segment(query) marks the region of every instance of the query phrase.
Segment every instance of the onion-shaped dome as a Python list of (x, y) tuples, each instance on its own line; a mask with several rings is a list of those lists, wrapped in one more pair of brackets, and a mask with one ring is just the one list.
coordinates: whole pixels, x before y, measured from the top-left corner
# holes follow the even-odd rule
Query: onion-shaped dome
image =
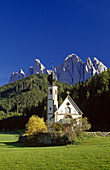
[(51, 73), (47, 78), (50, 84), (51, 85), (55, 85), (55, 83), (57, 79), (57, 77), (53, 71)]

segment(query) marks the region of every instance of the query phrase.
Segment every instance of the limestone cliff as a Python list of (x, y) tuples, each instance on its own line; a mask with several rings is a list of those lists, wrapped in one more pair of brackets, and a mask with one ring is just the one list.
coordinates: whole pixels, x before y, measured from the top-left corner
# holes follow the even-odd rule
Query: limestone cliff
[[(87, 79), (92, 77), (93, 75), (98, 74), (108, 69), (107, 68), (102, 62), (101, 62), (96, 58), (94, 58), (92, 62), (89, 56), (86, 61), (87, 62), (82, 62), (82, 60), (75, 54), (70, 54), (72, 55), (68, 55), (64, 61), (63, 64), (59, 64), (55, 69), (55, 74), (56, 74), (59, 81), (67, 83), (74, 85), (78, 82), (84, 81), (84, 83)], [(35, 59), (34, 63), (34, 67), (31, 66), (28, 71), (26, 75), (27, 76), (29, 76), (33, 74), (43, 73), (44, 74), (50, 74), (51, 72), (51, 71), (46, 69), (44, 65), (42, 64), (41, 63), (39, 59)], [(25, 77), (25, 75), (21, 68), (21, 70), (17, 73), (12, 73), (10, 78), (9, 81), (9, 82), (13, 82), (20, 79)]]

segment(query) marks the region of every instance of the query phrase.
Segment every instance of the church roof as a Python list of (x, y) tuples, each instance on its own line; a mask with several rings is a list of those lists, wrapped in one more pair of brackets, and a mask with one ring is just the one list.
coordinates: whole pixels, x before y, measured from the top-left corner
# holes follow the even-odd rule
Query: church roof
[(58, 111), (63, 104), (66, 99), (69, 99), (77, 109), (80, 115), (81, 114), (82, 116), (83, 113), (76, 104), (70, 96), (68, 95), (60, 106), (54, 113), (55, 115), (57, 111), (58, 113)]

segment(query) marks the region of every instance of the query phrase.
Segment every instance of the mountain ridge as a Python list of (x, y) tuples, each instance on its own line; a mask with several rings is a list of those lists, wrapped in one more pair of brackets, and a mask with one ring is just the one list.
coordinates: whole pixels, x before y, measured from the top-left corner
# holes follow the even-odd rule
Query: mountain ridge
[[(96, 74), (102, 73), (102, 72), (107, 70), (107, 67), (95, 57), (94, 57), (93, 61), (92, 61), (89, 56), (84, 63), (77, 55), (72, 53), (73, 54), (68, 55), (65, 59), (63, 63), (58, 65), (54, 70), (55, 70), (55, 74), (56, 74), (59, 81), (70, 84), (74, 85), (78, 82), (84, 81), (82, 82), (84, 82), (89, 78)], [(41, 63), (39, 59), (35, 59), (34, 63), (34, 67), (30, 66), (26, 75), (25, 74), (22, 69), (17, 73), (12, 73), (10, 79), (9, 78), (9, 83), (12, 82), (16, 82), (14, 81), (19, 80), (25, 77), (27, 77), (33, 74), (43, 73), (44, 74), (50, 74), (51, 70), (46, 69), (44, 65)]]

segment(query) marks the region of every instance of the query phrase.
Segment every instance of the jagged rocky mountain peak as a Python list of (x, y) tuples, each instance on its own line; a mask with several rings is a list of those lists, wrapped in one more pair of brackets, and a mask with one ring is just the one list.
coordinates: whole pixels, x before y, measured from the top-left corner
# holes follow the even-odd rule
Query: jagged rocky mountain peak
[(9, 81), (9, 83), (12, 82), (16, 82), (14, 81), (19, 80), (25, 77), (25, 74), (23, 70), (21, 68), (19, 71), (11, 74)]
[(34, 68), (31, 66), (30, 66), (26, 75), (27, 77), (33, 74), (34, 72)]
[(40, 60), (39, 59), (35, 59), (35, 63), (36, 62), (40, 63)]
[(18, 73), (18, 74), (22, 74), (25, 75), (24, 71), (21, 69), (20, 69)]
[[(98, 74), (108, 69), (107, 68), (107, 67), (95, 57), (94, 56), (93, 62), (89, 56), (84, 63), (77, 55), (72, 53), (73, 54), (68, 55), (65, 59), (63, 63), (58, 65), (54, 70), (55, 74), (56, 74), (59, 81), (74, 85), (77, 83), (75, 82), (86, 81), (89, 77), (90, 79), (93, 75)], [(50, 74), (51, 72), (51, 70), (47, 70), (43, 64), (41, 63), (39, 59), (35, 59), (34, 63), (34, 67), (30, 66), (26, 75), (27, 76), (29, 76), (33, 74), (43, 73), (44, 74)], [(20, 72), (12, 73), (9, 81), (10, 82), (15, 81), (25, 77), (25, 74), (21, 68), (19, 71)]]
[(34, 70), (33, 74), (35, 74), (42, 73), (47, 74), (47, 71), (44, 65), (42, 64), (41, 63), (39, 59), (35, 59), (34, 64)]
[(71, 53), (73, 54), (68, 55), (65, 59), (65, 61), (69, 60), (76, 61), (77, 62), (82, 60), (77, 56), (78, 55)]
[(93, 70), (94, 68), (91, 58), (90, 60), (90, 58), (89, 56), (86, 60), (86, 63), (85, 61), (84, 65), (87, 71), (92, 68)]
[(98, 64), (102, 65), (107, 68), (104, 64), (95, 57), (93, 59), (93, 64), (97, 64), (98, 66)]
[(95, 57), (94, 56), (93, 63), (93, 64), (95, 68), (96, 69), (98, 74), (102, 72), (107, 70), (107, 67)]
[(86, 61), (86, 63), (91, 64), (89, 65), (93, 64), (91, 58), (89, 56)]

